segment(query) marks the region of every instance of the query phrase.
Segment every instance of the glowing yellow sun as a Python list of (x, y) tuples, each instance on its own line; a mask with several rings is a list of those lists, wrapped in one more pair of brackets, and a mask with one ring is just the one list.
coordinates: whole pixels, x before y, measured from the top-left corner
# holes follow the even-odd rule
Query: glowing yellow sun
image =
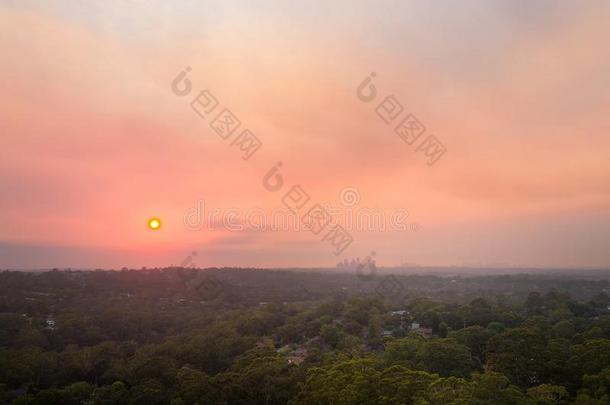
[(157, 230), (161, 228), (161, 223), (160, 219), (156, 218), (150, 218), (148, 222), (148, 227), (152, 230)]

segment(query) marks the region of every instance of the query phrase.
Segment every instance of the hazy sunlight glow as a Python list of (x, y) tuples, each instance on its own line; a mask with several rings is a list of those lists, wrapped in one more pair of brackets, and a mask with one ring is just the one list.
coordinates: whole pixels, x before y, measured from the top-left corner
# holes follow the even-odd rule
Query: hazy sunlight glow
[(152, 230), (159, 230), (161, 226), (161, 222), (160, 219), (156, 218), (150, 218), (148, 222), (148, 227)]

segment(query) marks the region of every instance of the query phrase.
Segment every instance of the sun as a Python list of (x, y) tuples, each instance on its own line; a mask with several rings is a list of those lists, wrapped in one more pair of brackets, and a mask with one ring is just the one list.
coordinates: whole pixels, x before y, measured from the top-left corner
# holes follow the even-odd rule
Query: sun
[(152, 230), (159, 230), (161, 227), (161, 222), (159, 218), (153, 217), (148, 220), (148, 227)]

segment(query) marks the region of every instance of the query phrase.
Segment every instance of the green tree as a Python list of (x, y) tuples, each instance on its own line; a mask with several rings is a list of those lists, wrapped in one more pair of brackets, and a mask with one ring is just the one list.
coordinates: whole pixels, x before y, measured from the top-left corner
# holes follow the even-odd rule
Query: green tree
[(117, 381), (112, 384), (103, 386), (95, 389), (91, 397), (94, 405), (123, 405), (128, 403), (128, 391), (126, 388), (124, 383), (120, 381)]
[(568, 339), (572, 338), (576, 334), (576, 330), (573, 324), (570, 321), (564, 320), (557, 323), (553, 326), (552, 333), (554, 337)]
[(507, 376), (511, 382), (521, 387), (530, 387), (541, 382), (541, 378), (543, 374), (544, 352), (546, 341), (540, 331), (536, 328), (525, 328), (521, 327), (508, 330), (491, 338), (488, 343), (487, 348), (487, 368), (501, 373)]
[(372, 308), (368, 323), (368, 342), (370, 346), (375, 347), (381, 345), (383, 341), (381, 336), (382, 330), (382, 322), (381, 317), (377, 308)]
[(480, 369), (479, 365), (472, 357), (469, 348), (456, 342), (454, 339), (442, 339), (438, 338), (424, 342), (419, 347), (415, 355), (416, 363), (419, 368), (444, 376), (469, 377), (472, 372)]
[(543, 384), (538, 386), (527, 389), (527, 395), (536, 401), (536, 404), (545, 405), (551, 405), (558, 404), (568, 397), (568, 392), (566, 388), (562, 386), (553, 385), (549, 384)]
[(336, 326), (331, 324), (323, 325), (320, 331), (320, 335), (324, 341), (328, 344), (333, 348), (335, 348), (343, 336), (343, 332)]
[(510, 380), (500, 373), (492, 372), (486, 372), (483, 374), (475, 374), (473, 377), (473, 387), (472, 398), (468, 404), (479, 405), (495, 404), (500, 405), (527, 404), (527, 399), (523, 393), (516, 387), (510, 384)]

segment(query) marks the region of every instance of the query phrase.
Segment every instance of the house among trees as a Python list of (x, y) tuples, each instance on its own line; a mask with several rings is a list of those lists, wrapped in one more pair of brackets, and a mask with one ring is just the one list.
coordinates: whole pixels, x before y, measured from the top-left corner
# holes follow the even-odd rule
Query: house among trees
[(56, 324), (55, 320), (50, 317), (49, 316), (46, 320), (46, 328), (49, 329), (54, 330), (56, 326)]
[(299, 348), (295, 350), (294, 350), (288, 358), (288, 363), (298, 365), (302, 363), (305, 359), (307, 357), (308, 351), (306, 348)]
[(426, 338), (429, 338), (433, 336), (432, 328), (426, 327), (422, 327), (419, 322), (412, 322), (411, 325), (410, 330), (416, 332), (420, 334)]

